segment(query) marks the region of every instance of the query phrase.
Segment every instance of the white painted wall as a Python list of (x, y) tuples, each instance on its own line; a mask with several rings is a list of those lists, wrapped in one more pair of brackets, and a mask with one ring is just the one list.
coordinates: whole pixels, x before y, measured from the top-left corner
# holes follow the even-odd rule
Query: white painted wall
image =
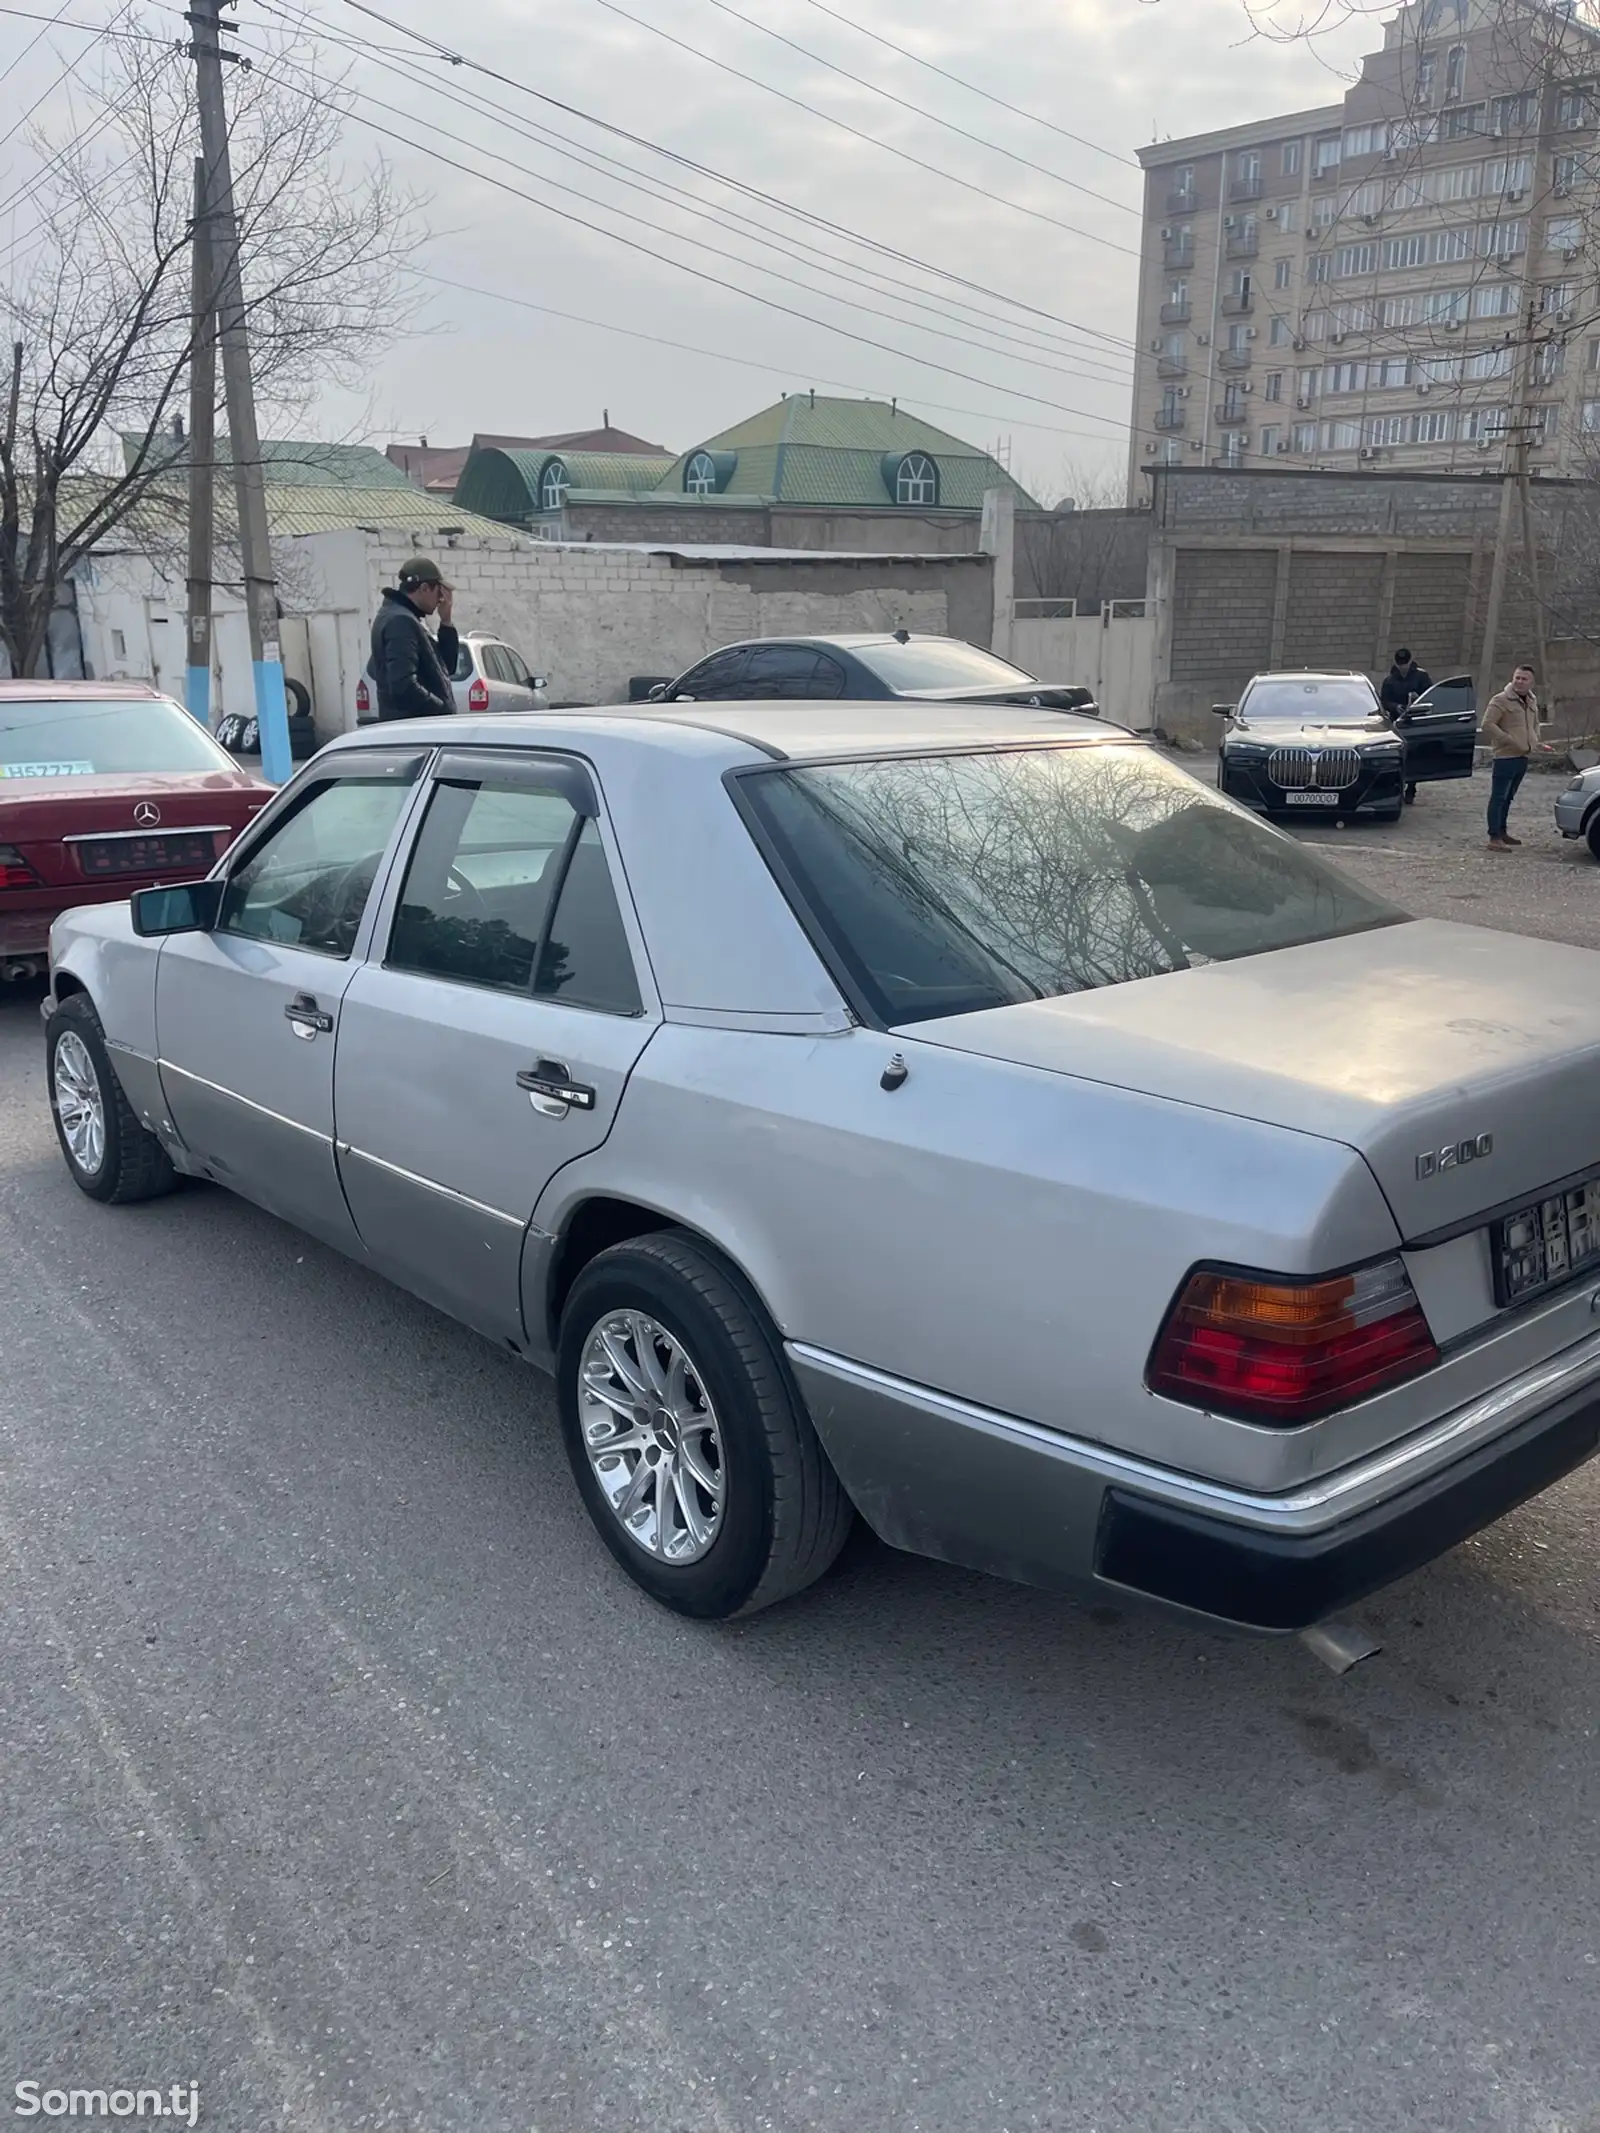
[(1155, 676), (1155, 623), (1148, 615), (1118, 613), (1122, 605), (1143, 607), (1143, 603), (1110, 603), (1098, 614), (1041, 618), (1022, 613), (1013, 619), (1011, 656), (1015, 663), (1044, 680), (1090, 687), (1106, 717), (1139, 730), (1153, 724)]

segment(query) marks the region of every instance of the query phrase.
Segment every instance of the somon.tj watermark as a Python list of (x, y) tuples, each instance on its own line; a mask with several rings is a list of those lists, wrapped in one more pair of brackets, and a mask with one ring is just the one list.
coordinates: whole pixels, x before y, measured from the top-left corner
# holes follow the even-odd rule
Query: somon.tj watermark
[(15, 2084), (14, 2115), (21, 2118), (166, 2118), (192, 2128), (198, 2123), (198, 2083), (173, 2083), (166, 2088), (146, 2087), (87, 2088), (48, 2086), (38, 2080), (26, 2079)]

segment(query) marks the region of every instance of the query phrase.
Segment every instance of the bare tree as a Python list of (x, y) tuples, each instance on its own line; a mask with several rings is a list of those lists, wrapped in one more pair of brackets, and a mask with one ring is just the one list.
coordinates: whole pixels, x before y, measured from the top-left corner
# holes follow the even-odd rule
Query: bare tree
[[(165, 36), (141, 29), (110, 36), (89, 122), (65, 142), (40, 137), (35, 226), (0, 270), (0, 307), (9, 353), (0, 423), (0, 644), (15, 674), (37, 672), (60, 590), (76, 566), (115, 531), (121, 545), (176, 543), (187, 503), (172, 419), (185, 407), (193, 343), (189, 257), (198, 135), (189, 66)], [(270, 420), (299, 416), (326, 385), (362, 383), (376, 354), (406, 325), (409, 261), (422, 236), (417, 201), (400, 191), (382, 162), (353, 173), (338, 156), (345, 109), (339, 82), (311, 74), (286, 38), (249, 69), (230, 70), (230, 119), (240, 249), (259, 403)]]

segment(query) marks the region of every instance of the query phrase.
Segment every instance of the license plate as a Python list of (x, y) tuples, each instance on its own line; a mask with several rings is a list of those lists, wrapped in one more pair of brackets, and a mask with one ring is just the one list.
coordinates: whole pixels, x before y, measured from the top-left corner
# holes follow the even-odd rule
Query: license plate
[(80, 842), (76, 847), (82, 873), (95, 877), (160, 873), (178, 869), (208, 871), (216, 856), (213, 838), (203, 833), (184, 835), (154, 835), (147, 837), (120, 837)]
[(1491, 1225), (1491, 1248), (1497, 1301), (1504, 1306), (1558, 1285), (1600, 1265), (1600, 1177), (1547, 1195)]
[(1286, 805), (1293, 806), (1336, 808), (1340, 803), (1342, 796), (1336, 792), (1306, 791), (1292, 791), (1284, 795)]

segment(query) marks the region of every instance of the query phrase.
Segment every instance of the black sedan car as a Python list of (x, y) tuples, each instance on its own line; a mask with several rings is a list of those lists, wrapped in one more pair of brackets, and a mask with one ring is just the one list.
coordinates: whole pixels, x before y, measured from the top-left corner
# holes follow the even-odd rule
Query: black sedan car
[(725, 646), (678, 677), (649, 689), (649, 701), (751, 700), (773, 698), (941, 700), (1023, 705), (1098, 715), (1093, 693), (1082, 686), (1042, 682), (988, 651), (956, 638), (898, 632), (757, 640)]
[(1475, 694), (1470, 676), (1438, 682), (1403, 713), (1391, 720), (1367, 676), (1356, 672), (1289, 671), (1254, 676), (1236, 705), (1216, 704), (1213, 711), (1227, 720), (1220, 747), (1217, 781), (1223, 792), (1262, 812), (1350, 819), (1363, 811), (1383, 820), (1397, 821), (1418, 784), (1471, 776), (1476, 742)]

